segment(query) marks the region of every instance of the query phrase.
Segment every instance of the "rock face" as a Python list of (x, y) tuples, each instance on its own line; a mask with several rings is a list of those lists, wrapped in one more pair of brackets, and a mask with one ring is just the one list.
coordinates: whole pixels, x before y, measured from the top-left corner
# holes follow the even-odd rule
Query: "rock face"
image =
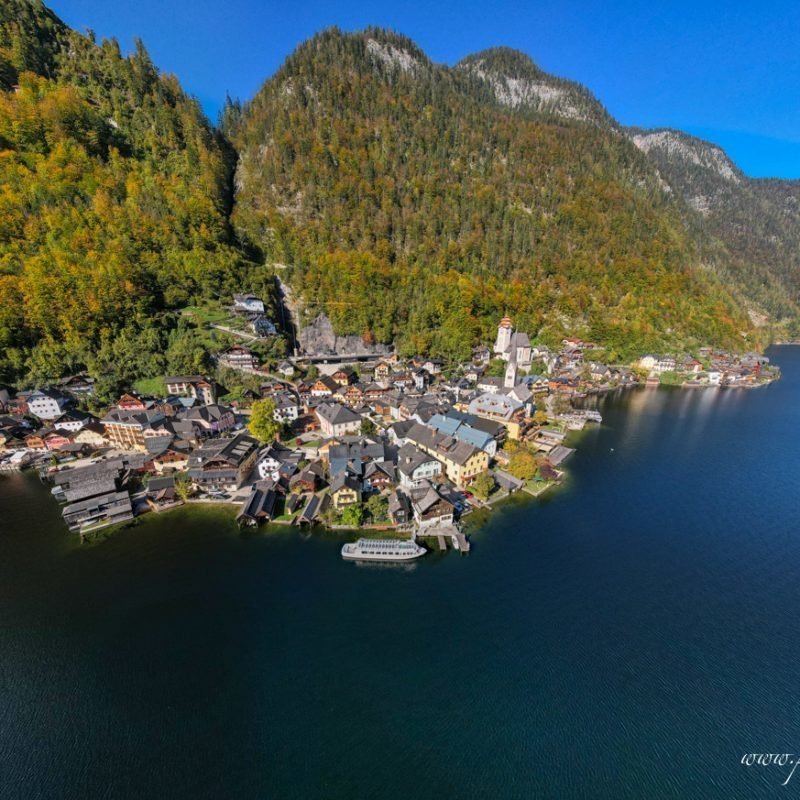
[(742, 174), (721, 147), (706, 141), (692, 137), (677, 131), (667, 130), (639, 131), (635, 130), (631, 135), (631, 139), (637, 147), (655, 159), (656, 151), (661, 151), (661, 156), (673, 162), (684, 162), (687, 168), (698, 168), (713, 172), (720, 179), (737, 184), (742, 182)]
[(525, 54), (510, 48), (499, 47), (466, 57), (456, 66), (456, 70), (467, 72), (485, 83), (498, 103), (515, 110), (535, 112), (589, 123), (613, 130), (618, 127), (602, 105), (586, 88), (574, 82), (550, 75), (542, 70)]
[(331, 355), (376, 355), (385, 354), (391, 351), (390, 346), (379, 343), (371, 344), (365, 343), (361, 337), (356, 335), (336, 336), (330, 319), (323, 312), (311, 324), (303, 328), (298, 335), (298, 343), (301, 354), (310, 356)]

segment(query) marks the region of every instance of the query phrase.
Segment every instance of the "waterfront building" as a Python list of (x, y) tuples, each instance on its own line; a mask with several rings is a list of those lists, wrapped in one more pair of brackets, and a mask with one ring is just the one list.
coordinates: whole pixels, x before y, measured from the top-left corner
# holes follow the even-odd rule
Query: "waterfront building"
[(487, 470), (489, 458), (486, 452), (464, 441), (460, 441), (452, 436), (446, 436), (425, 425), (417, 424), (407, 432), (407, 440), (421, 450), (441, 462), (448, 480), (457, 486), (463, 487), (479, 474)]
[(196, 488), (204, 490), (221, 491), (234, 491), (242, 485), (250, 474), (258, 455), (258, 443), (254, 438), (244, 434), (240, 434), (232, 438), (212, 441), (195, 450), (188, 459), (189, 474)]
[(356, 504), (361, 502), (361, 486), (358, 480), (354, 477), (346, 473), (341, 473), (332, 479), (329, 494), (334, 505), (337, 510), (344, 508), (346, 506)]

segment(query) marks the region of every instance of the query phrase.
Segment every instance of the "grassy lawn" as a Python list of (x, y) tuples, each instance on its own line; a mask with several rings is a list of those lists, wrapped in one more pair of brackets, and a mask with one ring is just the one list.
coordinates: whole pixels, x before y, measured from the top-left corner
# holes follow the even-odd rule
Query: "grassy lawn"
[(218, 307), (206, 306), (186, 306), (180, 313), (186, 315), (190, 315), (200, 323), (224, 324), (231, 321), (231, 315), (229, 311)]
[(137, 380), (133, 386), (134, 390), (139, 394), (148, 395), (164, 396), (166, 393), (166, 388), (163, 377), (156, 377)]
[(540, 495), (556, 483), (552, 481), (542, 481), (530, 480), (526, 482), (525, 487), (529, 492), (535, 495)]

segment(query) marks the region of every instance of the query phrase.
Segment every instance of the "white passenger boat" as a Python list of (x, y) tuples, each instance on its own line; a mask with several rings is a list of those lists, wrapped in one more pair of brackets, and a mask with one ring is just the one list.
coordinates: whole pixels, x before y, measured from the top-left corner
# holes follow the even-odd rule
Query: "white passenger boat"
[(345, 544), (342, 548), (341, 554), (344, 559), (363, 561), (407, 561), (417, 558), (425, 553), (426, 549), (410, 540), (382, 539), (372, 539), (362, 538), (354, 542)]

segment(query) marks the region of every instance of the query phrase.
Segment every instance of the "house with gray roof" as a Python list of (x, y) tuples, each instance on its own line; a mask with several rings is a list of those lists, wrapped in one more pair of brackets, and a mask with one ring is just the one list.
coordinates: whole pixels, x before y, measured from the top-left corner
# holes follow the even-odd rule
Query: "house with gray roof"
[(240, 434), (232, 438), (212, 441), (195, 450), (189, 458), (188, 471), (196, 489), (215, 491), (234, 491), (240, 487), (249, 476), (258, 455), (258, 442), (251, 436)]
[(442, 474), (442, 465), (440, 461), (408, 442), (399, 449), (397, 457), (397, 471), (401, 485), (408, 489), (414, 489)]
[(320, 424), (321, 429), (324, 435), (330, 437), (337, 437), (352, 433), (357, 433), (360, 429), (362, 418), (352, 410), (338, 403), (326, 402), (317, 406), (315, 412)]

